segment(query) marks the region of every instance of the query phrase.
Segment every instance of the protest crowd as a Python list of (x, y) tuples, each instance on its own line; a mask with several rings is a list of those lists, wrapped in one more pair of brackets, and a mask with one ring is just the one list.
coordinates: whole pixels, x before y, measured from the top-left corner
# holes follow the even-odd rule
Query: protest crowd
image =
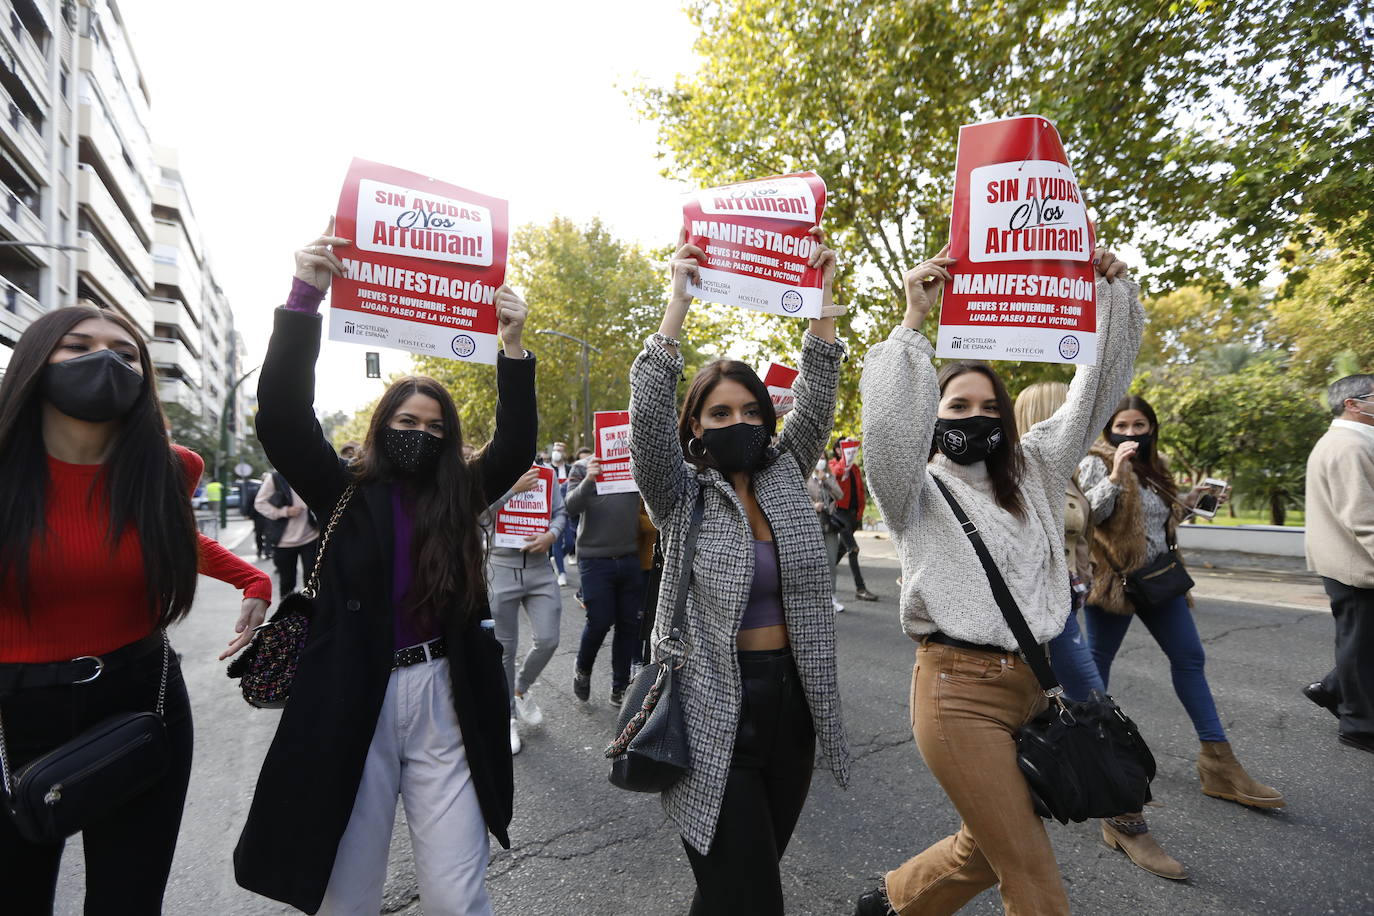
[[(1156, 763), (1129, 715), (1131, 696), (1110, 696), (1112, 662), (1136, 617), (1163, 652), (1180, 705), (1196, 732), (1198, 788), (1206, 795), (1258, 810), (1287, 804), (1245, 747), (1232, 747), (1208, 679), (1176, 535), (1180, 522), (1226, 502), (1225, 485), (1179, 487), (1159, 447), (1161, 424), (1149, 402), (1129, 392), (1146, 317), (1129, 265), (1091, 241), (1091, 229), (989, 231), (970, 268), (978, 207), (956, 212), (949, 245), (904, 273), (904, 317), (861, 361), (862, 430), (835, 431), (836, 394), (848, 360), (833, 289), (838, 259), (819, 227), (825, 187), (813, 173), (766, 180), (784, 192), (759, 214), (740, 196), (703, 194), (686, 208), (659, 327), (628, 367), (630, 403), (598, 414), (594, 449), (540, 448), (535, 358), (523, 333), (530, 306), (501, 278), (424, 254), (475, 257), (494, 243), (370, 231), (360, 171), (325, 232), (302, 249), (259, 376), (257, 432), (274, 469), (240, 499), (256, 527), (257, 556), (273, 558), (282, 604), (267, 626), (271, 578), (196, 531), (189, 495), (202, 475), (201, 458), (167, 439), (146, 340), (121, 316), (84, 304), (38, 318), (20, 340), (0, 391), (0, 737), (7, 810), (0, 817), (0, 911), (51, 913), (65, 838), (84, 834), (87, 912), (160, 913), (190, 778), (192, 713), (168, 628), (191, 611), (198, 572), (235, 584), (244, 597), (225, 655), (249, 703), (283, 709), (233, 856), (235, 879), (248, 891), (312, 914), (379, 913), (397, 800), (405, 805), (424, 913), (487, 914), (490, 838), (509, 848), (521, 732), (544, 721), (538, 686), (557, 647), (572, 556), (585, 618), (570, 688), (583, 703), (600, 683), (620, 716), (605, 761), (617, 787), (659, 795), (695, 878), (694, 916), (783, 914), (781, 864), (818, 768), (844, 786), (852, 773), (835, 642), (845, 558), (857, 601), (872, 602), (856, 539), (871, 495), (901, 561), (898, 629), (912, 641), (911, 727), (917, 749), (962, 822), (951, 836), (928, 836), (853, 896), (857, 916), (951, 914), (994, 885), (1008, 914), (1065, 914), (1071, 908), (1046, 821), (1099, 821), (1104, 844), (1163, 880), (1188, 876), (1144, 814)], [(1356, 373), (1330, 385), (1331, 428), (1313, 448), (1308, 470), (1307, 558), (1328, 591), (1335, 622), (1335, 666), (1302, 692), (1337, 717), (1340, 743), (1374, 753), (1374, 375)], [(374, 288), (394, 287), (457, 301), (437, 332), (457, 356), (492, 364), (499, 394), (490, 442), (469, 442), (451, 392), (423, 375), (393, 379), (375, 407), (364, 438), (336, 451), (315, 420), (316, 358), (334, 316), (383, 321), (392, 307)], [(716, 359), (685, 380), (684, 341), (694, 300), (751, 305), (730, 278), (767, 271), (785, 289), (776, 313), (804, 317), (797, 367), (779, 379), (738, 360)], [(1000, 358), (979, 296), (1027, 296), (1027, 341), (1042, 333), (1075, 378), (1012, 391), (987, 357)], [(988, 258), (1039, 249), (1063, 270), (1007, 290), (1046, 261)], [(1059, 203), (1081, 205), (1077, 184), (1056, 177)], [(922, 330), (944, 300), (937, 340)], [(959, 180), (988, 165), (971, 153)], [(727, 254), (753, 245), (770, 257)]]

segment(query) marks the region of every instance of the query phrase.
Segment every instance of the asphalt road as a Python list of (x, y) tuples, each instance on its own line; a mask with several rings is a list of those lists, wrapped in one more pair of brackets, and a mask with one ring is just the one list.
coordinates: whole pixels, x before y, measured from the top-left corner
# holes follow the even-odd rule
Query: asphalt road
[[(1148, 875), (1102, 845), (1096, 823), (1049, 827), (1075, 912), (1089, 914), (1374, 914), (1374, 757), (1336, 743), (1334, 720), (1297, 692), (1331, 665), (1331, 618), (1291, 601), (1257, 604), (1203, 598), (1195, 615), (1209, 655), (1208, 672), (1225, 726), (1240, 758), (1255, 775), (1286, 792), (1288, 808), (1262, 813), (1201, 795), (1195, 773), (1196, 739), (1171, 686), (1166, 659), (1140, 624), (1131, 629), (1113, 671), (1113, 692), (1149, 741), (1160, 766), (1149, 822), (1165, 847), (1190, 869), (1190, 881), (1176, 884)], [(679, 840), (654, 797), (626, 794), (608, 785), (602, 751), (614, 728), (615, 711), (609, 704), (609, 643), (594, 673), (592, 702), (581, 704), (570, 693), (573, 657), (582, 621), (570, 587), (564, 591), (563, 643), (533, 694), (546, 712), (545, 724), (526, 731), (524, 752), (516, 758), (517, 797), (512, 850), (493, 853), (488, 883), (498, 914), (685, 914), (694, 884)], [(897, 628), (894, 560), (869, 557), (865, 565), (879, 603), (851, 602), (838, 624), (842, 700), (855, 758), (852, 785), (843, 791), (824, 770), (817, 770), (808, 804), (782, 865), (789, 914), (850, 914), (855, 896), (872, 887), (882, 873), (956, 828), (958, 819), (914, 747), (909, 727), (908, 695), (914, 645)], [(172, 637), (183, 658), (196, 718), (196, 761), (165, 912), (175, 914), (273, 914), (293, 911), (242, 891), (233, 881), (230, 858), (277, 715), (247, 707), (215, 659), (237, 615), (237, 595), (221, 583), (203, 580), (197, 609)], [(420, 913), (403, 816), (398, 814), (385, 913)], [(79, 914), (82, 882), (78, 839), (66, 855), (57, 913)], [(978, 896), (963, 913), (1002, 913), (995, 889)], [(841, 596), (849, 594), (849, 573), (840, 572)], [(1225, 594), (1225, 583), (1211, 582), (1210, 594)]]

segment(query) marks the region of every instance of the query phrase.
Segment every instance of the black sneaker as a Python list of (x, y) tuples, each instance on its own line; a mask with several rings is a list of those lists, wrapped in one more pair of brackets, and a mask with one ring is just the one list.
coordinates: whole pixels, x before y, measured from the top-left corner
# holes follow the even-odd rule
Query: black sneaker
[(1374, 753), (1374, 735), (1338, 733), (1338, 740), (1342, 744), (1362, 750), (1367, 752)]
[(875, 601), (879, 600), (878, 596), (864, 588), (858, 588), (855, 593), (856, 597), (864, 601)]
[(623, 705), (623, 701), (626, 687), (616, 688), (613, 687), (610, 693), (609, 703), (614, 707), (619, 708)]
[(1315, 704), (1327, 710), (1339, 718), (1337, 697), (1322, 686), (1321, 682), (1316, 682), (1302, 688), (1302, 693)]
[(856, 903), (854, 916), (895, 916), (895, 912), (892, 908), (887, 896), (884, 884), (880, 884), (877, 888), (861, 896)]
[(576, 698), (584, 702), (588, 701), (590, 696), (590, 673), (581, 671), (575, 667), (573, 682), (573, 691)]

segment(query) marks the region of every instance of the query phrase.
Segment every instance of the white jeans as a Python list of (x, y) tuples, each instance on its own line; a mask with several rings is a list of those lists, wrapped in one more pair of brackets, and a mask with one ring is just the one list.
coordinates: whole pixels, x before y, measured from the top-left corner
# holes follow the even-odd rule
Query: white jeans
[(398, 793), (405, 806), (423, 910), (427, 916), (489, 916), (493, 911), (483, 882), (490, 852), (487, 831), (472, 782), (453, 703), (447, 659), (440, 659), (392, 670), (348, 826), (340, 842), (320, 913), (329, 916), (374, 916), (381, 910)]

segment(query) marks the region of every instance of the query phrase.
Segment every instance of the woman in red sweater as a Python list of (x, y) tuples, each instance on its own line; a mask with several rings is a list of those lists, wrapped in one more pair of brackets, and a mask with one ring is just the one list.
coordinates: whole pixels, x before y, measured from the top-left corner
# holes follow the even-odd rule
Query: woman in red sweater
[[(163, 630), (191, 610), (198, 570), (241, 586), (246, 596), (231, 652), (247, 641), (271, 599), (270, 578), (197, 533), (189, 495), (204, 466), (196, 454), (169, 444), (148, 351), (138, 331), (123, 317), (88, 305), (55, 310), (34, 322), (19, 340), (0, 388), (0, 732), (11, 773), (112, 715), (153, 710), (166, 664), (165, 722), (171, 750), (168, 772), (154, 785), (83, 829), (88, 912), (159, 914), (175, 846), (191, 766), (192, 726), (188, 698), (175, 655), (164, 651)], [(37, 845), (22, 838), (8, 817), (0, 814), (0, 862), (4, 863), (3, 909), (16, 913), (51, 913), (63, 843)]]

